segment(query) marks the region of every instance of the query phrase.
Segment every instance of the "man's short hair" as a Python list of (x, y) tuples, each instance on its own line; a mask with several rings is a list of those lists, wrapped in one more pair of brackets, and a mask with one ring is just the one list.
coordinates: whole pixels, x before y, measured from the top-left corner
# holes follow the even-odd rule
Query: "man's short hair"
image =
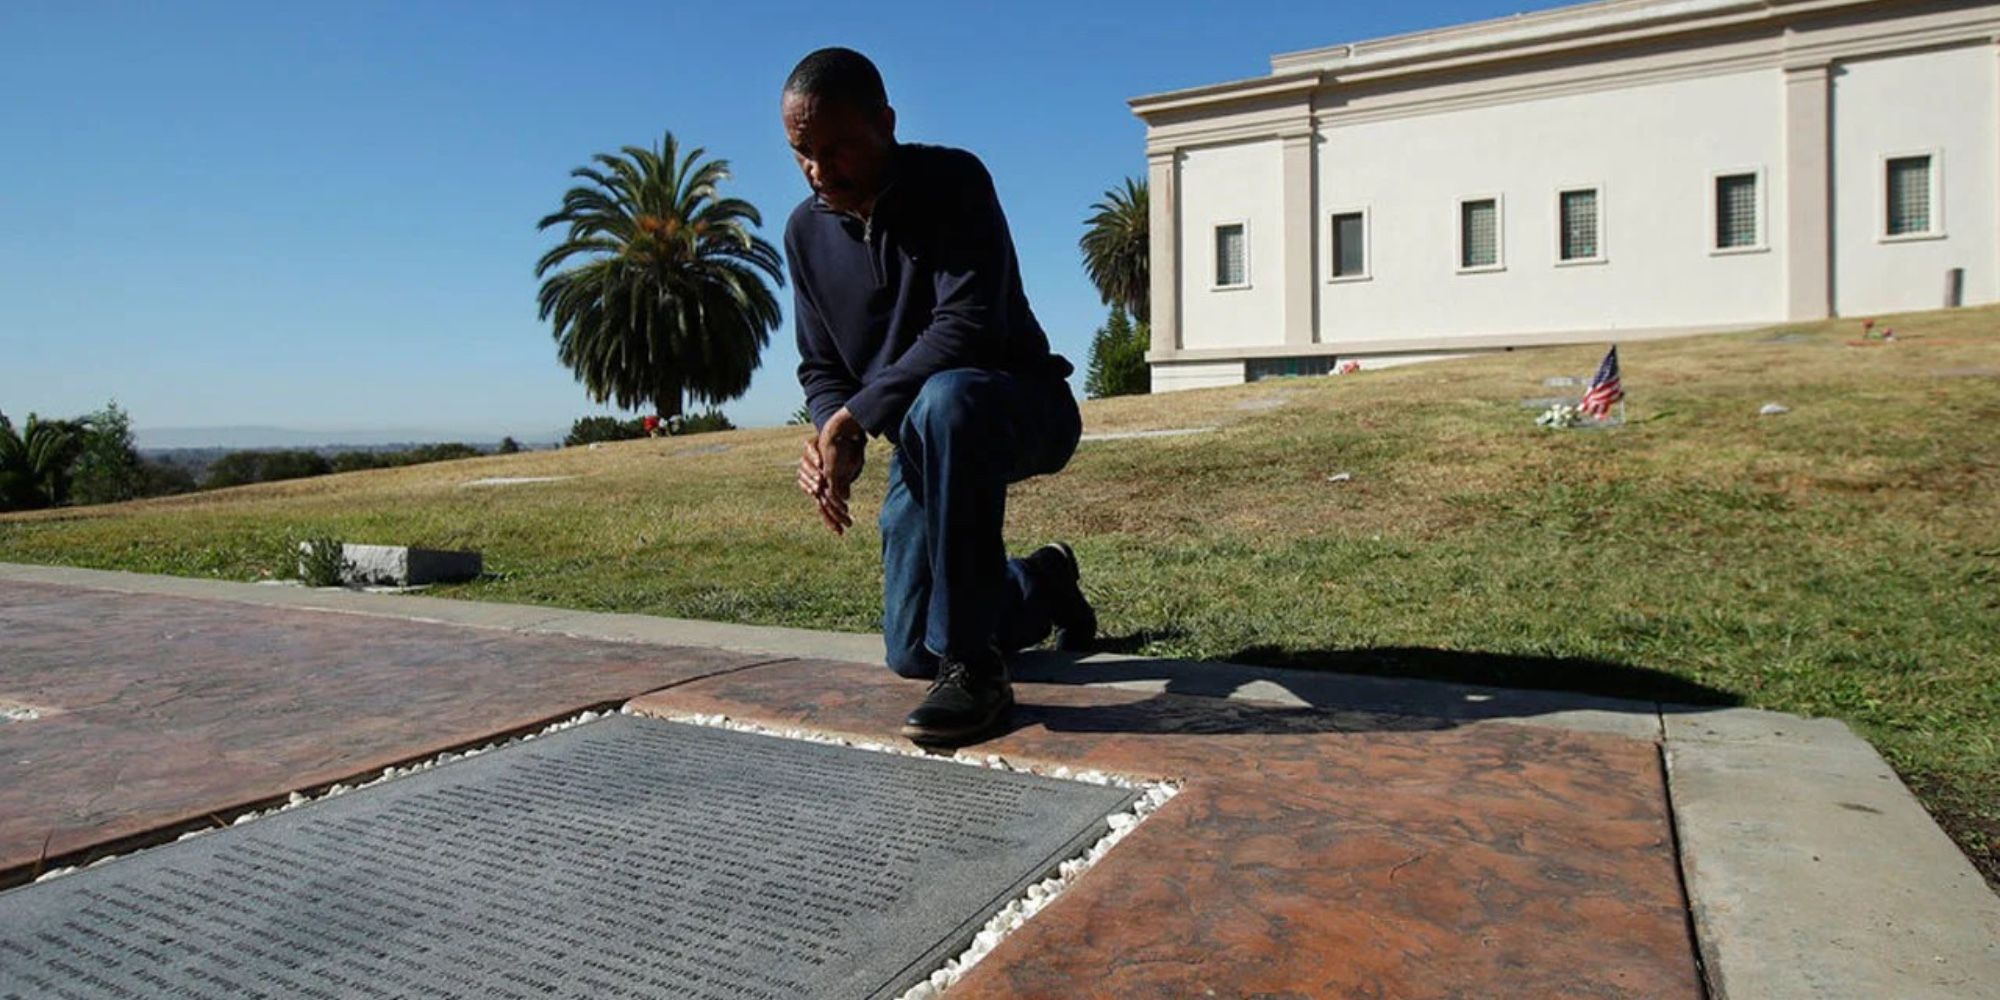
[(869, 59), (857, 51), (840, 47), (828, 47), (813, 52), (799, 62), (786, 81), (784, 92), (826, 100), (841, 100), (865, 112), (877, 111), (887, 106), (886, 91), (878, 70)]

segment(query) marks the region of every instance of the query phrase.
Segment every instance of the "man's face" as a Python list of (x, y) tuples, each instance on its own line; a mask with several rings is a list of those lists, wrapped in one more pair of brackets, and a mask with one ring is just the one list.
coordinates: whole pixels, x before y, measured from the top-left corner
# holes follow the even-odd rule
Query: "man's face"
[(873, 114), (853, 106), (850, 102), (788, 92), (783, 97), (782, 116), (789, 143), (808, 184), (827, 205), (839, 211), (854, 212), (869, 208), (884, 183), (894, 142), (894, 111), (886, 106)]

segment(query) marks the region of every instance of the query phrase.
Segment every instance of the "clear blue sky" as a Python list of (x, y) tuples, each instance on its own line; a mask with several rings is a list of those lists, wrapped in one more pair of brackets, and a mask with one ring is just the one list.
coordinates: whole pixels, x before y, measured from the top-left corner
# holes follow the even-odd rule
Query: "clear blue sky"
[[(71, 416), (117, 399), (140, 429), (265, 424), (302, 429), (429, 428), (479, 440), (556, 431), (597, 408), (555, 357), (552, 337), (535, 315), (533, 261), (552, 241), (534, 228), (593, 152), (656, 142), (664, 129), (733, 163), (729, 192), (761, 207), (772, 243), (804, 190), (778, 127), (777, 92), (795, 60), (820, 45), (844, 44), (867, 52), (883, 70), (904, 139), (962, 146), (982, 155), (995, 177), (1022, 259), (1028, 294), (1057, 348), (1081, 367), (1102, 310), (1075, 249), (1089, 205), (1124, 176), (1144, 173), (1143, 130), (1124, 102), (1139, 94), (1264, 74), (1272, 53), (1509, 14), (1538, 0), (1423, 0), (1407, 4), (1238, 2), (796, 3), (95, 3), (72, 0), (5, 0), (0, 12), (0, 412)], [(776, 425), (800, 403), (788, 317), (747, 396), (724, 407), (739, 425)]]

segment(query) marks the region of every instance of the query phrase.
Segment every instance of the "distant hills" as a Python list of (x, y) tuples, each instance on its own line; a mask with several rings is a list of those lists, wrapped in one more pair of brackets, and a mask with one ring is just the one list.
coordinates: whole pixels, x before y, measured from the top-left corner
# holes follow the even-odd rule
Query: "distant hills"
[[(134, 428), (135, 447), (142, 451), (197, 449), (243, 450), (250, 449), (302, 448), (316, 450), (378, 450), (385, 447), (457, 442), (478, 446), (497, 446), (506, 431), (458, 431), (412, 428), (397, 429), (308, 431), (266, 426), (230, 426), (197, 428)], [(548, 447), (562, 442), (563, 431), (512, 435), (525, 447)]]

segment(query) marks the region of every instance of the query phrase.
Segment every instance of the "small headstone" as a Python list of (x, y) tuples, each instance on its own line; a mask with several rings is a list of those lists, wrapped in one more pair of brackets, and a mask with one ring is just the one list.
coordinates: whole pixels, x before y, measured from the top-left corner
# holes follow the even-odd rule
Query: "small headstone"
[(537, 476), (535, 477), (492, 477), (470, 481), (460, 484), (464, 487), (488, 487), (555, 482), (575, 478), (574, 476)]
[(1081, 435), (1080, 440), (1084, 442), (1152, 438), (1159, 438), (1201, 434), (1217, 430), (1213, 425), (1196, 427), (1095, 433)]
[(1234, 409), (1245, 411), (1263, 411), (1283, 407), (1290, 402), (1291, 393), (1278, 393), (1239, 401), (1234, 404)]
[[(435, 550), (398, 546), (343, 544), (342, 583), (352, 586), (375, 586), (408, 587), (439, 583), (462, 582), (476, 579), (483, 572), (483, 560), (480, 552), (470, 551)], [(310, 552), (311, 542), (300, 542), (302, 555)]]
[(995, 911), (1104, 833), (1104, 818), (1132, 802), (1126, 789), (631, 717), (616, 716), (0, 894), (0, 996), (107, 997), (674, 997), (689, 1000), (788, 1000), (799, 997), (894, 998), (964, 948)]
[(1543, 379), (1543, 386), (1549, 388), (1572, 387), (1578, 386), (1581, 382), (1574, 376), (1553, 376)]

